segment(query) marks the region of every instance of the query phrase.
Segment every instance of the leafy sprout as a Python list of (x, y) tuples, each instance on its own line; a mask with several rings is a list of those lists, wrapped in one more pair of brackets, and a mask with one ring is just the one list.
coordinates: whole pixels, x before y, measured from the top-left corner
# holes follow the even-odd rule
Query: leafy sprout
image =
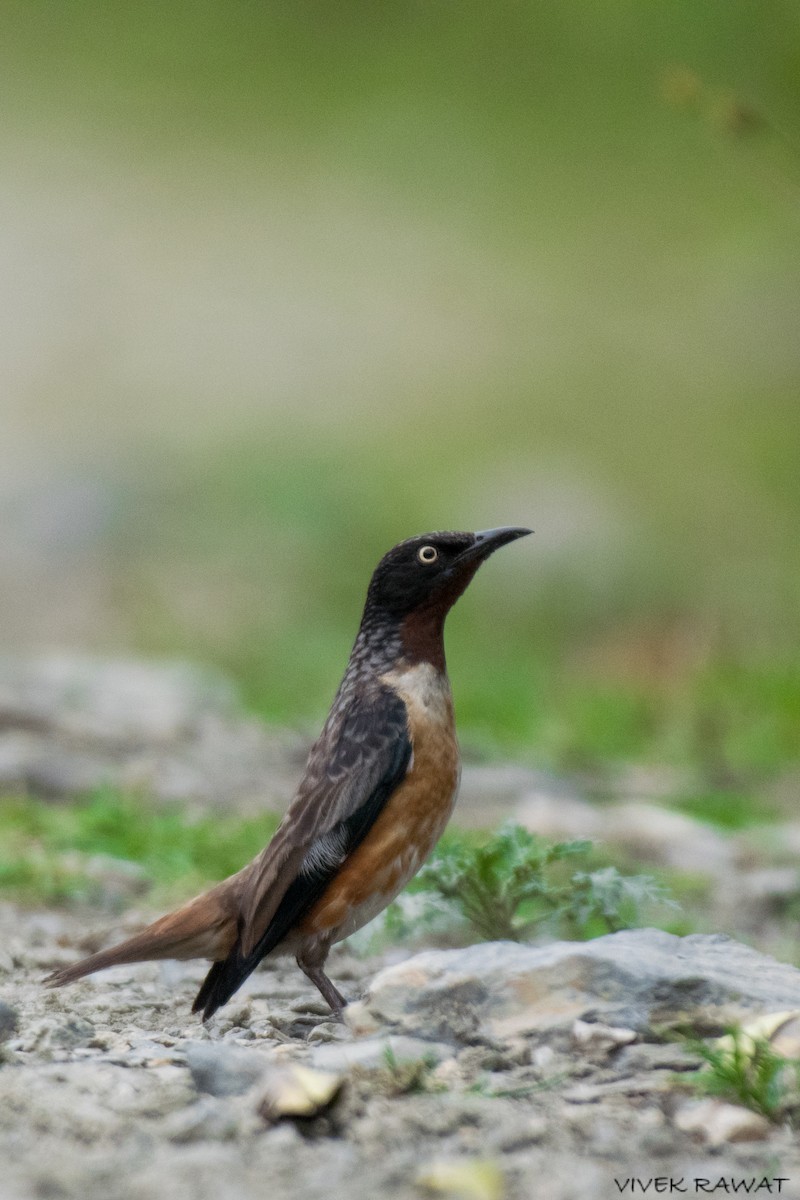
[(418, 877), (416, 887), (443, 899), (465, 917), (476, 934), (487, 940), (527, 941), (544, 925), (561, 935), (585, 937), (627, 928), (637, 923), (642, 906), (651, 903), (672, 903), (654, 880), (645, 876), (624, 877), (613, 866), (594, 871), (571, 871), (569, 866), (587, 858), (593, 843), (583, 840), (548, 843), (517, 824), (506, 824), (486, 843), (477, 845), (463, 841), (449, 841)]
[(705, 1066), (681, 1082), (688, 1082), (693, 1089), (703, 1095), (719, 1097), (745, 1106), (776, 1122), (789, 1116), (796, 1124), (800, 1111), (800, 1061), (786, 1058), (777, 1052), (767, 1037), (750, 1035), (739, 1027), (730, 1029), (725, 1038), (710, 1043), (690, 1038), (686, 1047), (704, 1061)]

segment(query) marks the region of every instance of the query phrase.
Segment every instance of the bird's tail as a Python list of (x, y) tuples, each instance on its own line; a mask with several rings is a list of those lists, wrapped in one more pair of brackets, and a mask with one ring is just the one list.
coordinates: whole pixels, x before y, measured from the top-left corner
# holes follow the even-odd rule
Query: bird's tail
[(44, 981), (49, 987), (58, 987), (72, 983), (97, 971), (120, 964), (169, 958), (181, 959), (204, 958), (217, 960), (226, 958), (235, 943), (237, 934), (236, 913), (230, 902), (229, 890), (222, 884), (154, 922), (142, 931), (118, 945), (94, 954), (72, 965), (55, 970)]
[(242, 926), (238, 928), (234, 942), (226, 956), (214, 956), (222, 960), (213, 963), (199, 991), (192, 1008), (193, 1013), (202, 1010), (204, 1022), (226, 1003), (264, 958), (281, 944), (284, 938), (321, 895), (329, 881), (332, 867), (315, 874), (301, 871), (285, 890), (265, 930), (246, 954), (243, 949)]
[(229, 1000), (255, 968), (258, 960), (248, 964), (234, 948), (224, 961), (214, 961), (204, 980), (192, 1006), (192, 1013), (202, 1012), (202, 1020), (206, 1021), (223, 1005)]

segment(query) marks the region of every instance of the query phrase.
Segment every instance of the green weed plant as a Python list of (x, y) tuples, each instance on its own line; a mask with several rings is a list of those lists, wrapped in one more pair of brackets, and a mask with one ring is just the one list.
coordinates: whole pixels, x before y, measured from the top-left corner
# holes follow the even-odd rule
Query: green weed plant
[(748, 1107), (776, 1123), (786, 1119), (796, 1125), (800, 1116), (800, 1061), (787, 1058), (777, 1053), (767, 1037), (754, 1037), (735, 1026), (724, 1040), (710, 1043), (693, 1039), (688, 1042), (688, 1048), (704, 1061), (705, 1066), (681, 1082), (686, 1082), (700, 1095), (717, 1097)]
[(614, 867), (574, 870), (574, 866), (586, 860), (592, 849), (592, 842), (581, 840), (548, 843), (517, 824), (508, 823), (487, 841), (478, 843), (454, 836), (443, 843), (433, 861), (421, 871), (413, 886), (452, 906), (468, 923), (475, 935), (486, 940), (527, 941), (543, 930), (556, 936), (587, 938), (637, 925), (645, 905), (666, 903), (675, 907), (659, 884), (647, 875), (623, 876)]

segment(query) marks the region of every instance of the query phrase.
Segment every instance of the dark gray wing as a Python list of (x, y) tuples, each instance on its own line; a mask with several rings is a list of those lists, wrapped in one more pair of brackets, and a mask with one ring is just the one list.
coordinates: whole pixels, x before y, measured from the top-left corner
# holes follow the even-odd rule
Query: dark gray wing
[(312, 749), (298, 792), (272, 841), (252, 865), (242, 898), (242, 915), (237, 942), (227, 959), (213, 965), (194, 1004), (194, 1012), (202, 1007), (206, 1018), (229, 998), (266, 954), (276, 947), (319, 898), (348, 855), (361, 843), (388, 799), (407, 772), (412, 753), (405, 703), (389, 686), (379, 685), (356, 695), (340, 706), (335, 704), (325, 728)]

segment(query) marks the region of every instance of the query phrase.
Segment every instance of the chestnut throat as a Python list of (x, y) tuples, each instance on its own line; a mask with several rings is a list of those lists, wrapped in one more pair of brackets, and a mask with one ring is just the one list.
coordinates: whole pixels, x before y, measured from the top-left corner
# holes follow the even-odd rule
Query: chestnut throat
[(414, 611), (403, 619), (400, 626), (400, 635), (403, 654), (407, 661), (412, 664), (427, 662), (443, 674), (446, 670), (444, 642), (444, 623), (447, 610), (431, 609), (422, 608)]
[(474, 560), (454, 574), (444, 587), (438, 589), (425, 604), (420, 605), (402, 619), (399, 628), (405, 656), (411, 663), (428, 662), (444, 674), (446, 670), (444, 643), (444, 625), (447, 614), (470, 583), (480, 564), (480, 560)]

